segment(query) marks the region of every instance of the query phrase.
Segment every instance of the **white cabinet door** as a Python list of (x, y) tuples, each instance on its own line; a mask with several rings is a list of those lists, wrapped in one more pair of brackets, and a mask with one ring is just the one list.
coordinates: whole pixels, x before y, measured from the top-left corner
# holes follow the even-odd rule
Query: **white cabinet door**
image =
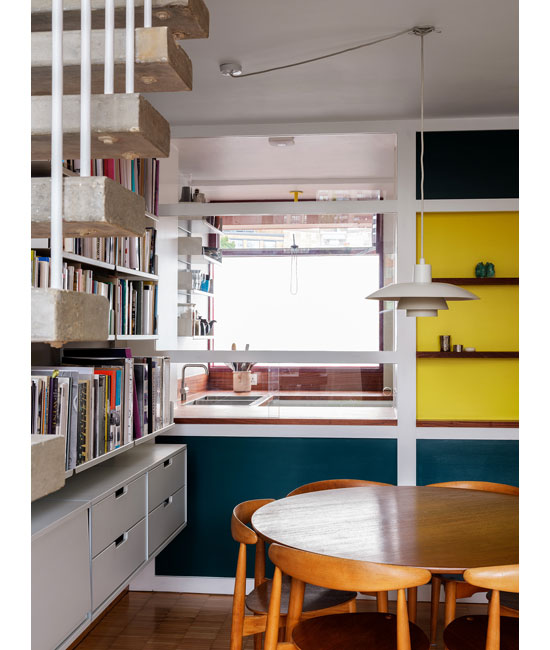
[(53, 650), (80, 625), (85, 621), (89, 614), (91, 607), (90, 563), (88, 523), (88, 510), (82, 510), (32, 541), (32, 594), (31, 598), (32, 614), (32, 650)]

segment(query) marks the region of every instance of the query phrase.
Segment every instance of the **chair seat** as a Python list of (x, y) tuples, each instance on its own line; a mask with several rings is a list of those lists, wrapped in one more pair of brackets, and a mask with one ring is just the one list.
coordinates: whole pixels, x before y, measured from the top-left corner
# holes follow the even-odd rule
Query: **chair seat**
[[(300, 622), (293, 630), (292, 639), (298, 650), (397, 650), (397, 619), (394, 614), (376, 613), (352, 613), (323, 616)], [(411, 642), (411, 650), (429, 650), (429, 639), (420, 628), (413, 623), (409, 623)]]
[[(444, 631), (444, 642), (448, 650), (485, 650), (488, 621), (488, 617), (484, 615), (470, 615), (457, 618), (449, 624)], [(504, 616), (500, 618), (500, 650), (517, 650), (519, 647), (519, 619)]]
[[(312, 585), (306, 583), (303, 606), (303, 612), (312, 612), (333, 607), (344, 604), (352, 600), (357, 596), (356, 592), (340, 591), (327, 589)], [(263, 614), (268, 612), (271, 594), (272, 582), (268, 580), (248, 594), (246, 598), (246, 605), (249, 610), (257, 614)], [(286, 615), (288, 611), (288, 606), (290, 594), (291, 579), (285, 575), (282, 582), (280, 615)]]

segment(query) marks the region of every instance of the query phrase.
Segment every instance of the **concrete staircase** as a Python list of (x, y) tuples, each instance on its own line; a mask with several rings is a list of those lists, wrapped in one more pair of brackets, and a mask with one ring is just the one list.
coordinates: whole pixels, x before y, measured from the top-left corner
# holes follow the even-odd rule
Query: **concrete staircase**
[[(203, 0), (153, 0), (153, 26), (165, 26), (170, 28), (177, 39), (200, 38), (209, 38), (209, 12)], [(32, 12), (31, 27), (32, 31), (51, 31), (51, 0), (31, 0), (31, 7)], [(64, 30), (80, 30), (80, 0), (64, 0)], [(100, 0), (92, 0), (92, 29), (102, 29), (104, 25), (104, 2)], [(125, 27), (125, 0), (115, 0), (115, 27)], [(143, 25), (143, 0), (135, 0), (135, 26)]]
[[(168, 27), (153, 27), (135, 29), (135, 74), (134, 83), (136, 92), (177, 92), (192, 90), (192, 64), (184, 50), (177, 44), (173, 35)], [(34, 32), (31, 37), (32, 54), (31, 91), (33, 95), (49, 95), (51, 91), (52, 32)], [(64, 32), (63, 42), (64, 62), (64, 93), (71, 95), (80, 93), (80, 79), (81, 35), (80, 31)], [(105, 30), (93, 30), (91, 38), (92, 80), (92, 93), (102, 93), (104, 89), (104, 62)], [(125, 29), (116, 29), (114, 40), (114, 91), (123, 93), (125, 89)]]
[[(143, 28), (143, 0), (135, 0), (135, 53), (134, 94), (125, 94), (125, 0), (115, 0), (115, 46), (114, 95), (103, 95), (104, 18), (104, 0), (92, 0), (92, 63), (91, 158), (161, 158), (170, 156), (170, 125), (139, 92), (189, 91), (192, 87), (192, 63), (175, 39), (209, 37), (209, 12), (203, 0), (153, 0), (153, 28)], [(145, 231), (145, 204), (143, 198), (105, 177), (64, 177), (63, 196), (63, 234), (67, 237), (142, 236)], [(108, 337), (108, 302), (103, 296), (52, 289), (32, 289), (32, 342), (45, 342), (57, 348), (67, 342), (105, 341)], [(49, 161), (51, 154), (51, 0), (32, 0), (32, 115), (31, 155), (33, 161)], [(80, 0), (64, 0), (64, 48), (63, 157), (69, 159), (80, 159)], [(51, 178), (32, 178), (32, 237), (47, 237), (50, 233)]]

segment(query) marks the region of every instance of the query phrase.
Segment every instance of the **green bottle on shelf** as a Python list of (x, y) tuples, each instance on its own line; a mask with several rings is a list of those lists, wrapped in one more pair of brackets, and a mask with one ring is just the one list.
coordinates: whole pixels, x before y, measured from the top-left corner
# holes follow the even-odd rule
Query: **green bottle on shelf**
[(485, 276), (489, 278), (495, 277), (495, 267), (493, 263), (489, 262), (488, 261), (485, 265)]
[(475, 270), (475, 276), (478, 278), (482, 278), (486, 277), (486, 265), (482, 262), (480, 262), (476, 265)]

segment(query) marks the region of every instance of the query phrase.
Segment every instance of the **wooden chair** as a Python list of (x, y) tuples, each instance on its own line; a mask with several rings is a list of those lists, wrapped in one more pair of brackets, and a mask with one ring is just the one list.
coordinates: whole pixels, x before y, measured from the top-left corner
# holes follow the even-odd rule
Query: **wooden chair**
[[(374, 486), (372, 485), (383, 486), (389, 486), (390, 484), (358, 479), (329, 479), (320, 481), (309, 483), (296, 488), (287, 495), (287, 497), (308, 493), (333, 489)], [(364, 595), (375, 596), (377, 600), (377, 608), (378, 612), (388, 612), (388, 596), (387, 592), (381, 592), (377, 593), (367, 593)], [(416, 619), (411, 619), (414, 623)]]
[[(265, 650), (428, 650), (429, 639), (417, 625), (409, 623), (404, 589), (426, 584), (430, 579), (430, 572), (422, 569), (372, 563), (320, 555), (272, 544), (268, 555), (275, 565), (275, 570), (265, 638)], [(300, 621), (304, 591), (306, 582), (332, 589), (354, 589), (360, 592), (397, 590), (397, 615), (377, 612), (327, 615)], [(290, 599), (285, 628), (285, 642), (278, 642), (282, 573), (292, 576)]]
[[(265, 577), (265, 544), (248, 525), (254, 512), (264, 505), (271, 503), (274, 499), (259, 499), (241, 503), (234, 508), (231, 521), (231, 531), (233, 539), (239, 543), (239, 549), (233, 601), (230, 650), (242, 650), (243, 637), (254, 635), (254, 649), (260, 650), (262, 646), (262, 634), (266, 628), (272, 581)], [(355, 602), (356, 592), (328, 590), (308, 584), (304, 604), (304, 616), (315, 616), (325, 612), (356, 612)], [(247, 545), (255, 544), (254, 589), (246, 596), (246, 557)], [(290, 588), (290, 579), (284, 580), (284, 592), (281, 605), (281, 612), (283, 623), (286, 618)], [(245, 609), (252, 611), (252, 615), (245, 615)]]
[[(430, 640), (432, 644), (436, 642), (440, 592), (441, 585), (444, 584), (445, 594), (445, 627), (456, 617), (456, 599), (469, 597), (476, 593), (486, 591), (478, 586), (465, 582), (462, 576), (450, 574), (433, 574), (432, 579), (431, 613), (430, 632)], [(440, 487), (477, 490), (519, 496), (519, 487), (503, 484), (478, 481), (456, 481), (431, 484), (425, 487)]]
[(482, 615), (467, 615), (454, 620), (444, 629), (444, 642), (448, 650), (498, 650), (517, 650), (519, 646), (519, 619), (502, 615), (503, 611), (500, 606), (500, 591), (519, 593), (519, 565), (508, 565), (506, 566), (485, 567), (465, 570), (464, 577), (467, 583), (477, 587), (481, 590), (492, 590), (488, 616)]

